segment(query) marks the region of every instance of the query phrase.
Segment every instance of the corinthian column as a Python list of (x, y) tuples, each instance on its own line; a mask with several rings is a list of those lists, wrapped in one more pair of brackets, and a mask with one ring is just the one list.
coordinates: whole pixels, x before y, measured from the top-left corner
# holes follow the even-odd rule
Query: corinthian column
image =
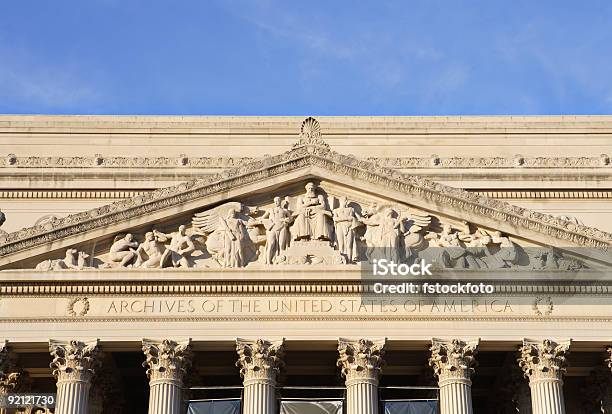
[(341, 367), (342, 374), (345, 378), (347, 393), (347, 414), (378, 414), (379, 410), (378, 391), (379, 378), (383, 364), (384, 348), (387, 340), (383, 339), (374, 341), (365, 339), (354, 340), (340, 339), (338, 347), (339, 355), (337, 365)]
[(282, 340), (272, 342), (260, 339), (254, 341), (242, 339), (236, 339), (236, 346), (238, 357), (237, 365), (243, 378), (244, 389), (243, 400), (243, 414), (272, 414), (277, 412), (275, 388), (282, 363), (282, 358), (284, 349)]
[[(605, 414), (612, 414), (612, 379), (609, 375), (607, 381), (607, 386), (605, 395), (602, 399), (602, 407)], [(607, 354), (608, 358), (606, 360), (607, 366), (609, 370), (612, 374), (612, 346), (607, 348)]]
[(541, 341), (532, 341), (524, 340), (523, 345), (520, 349), (521, 355), (519, 359), (519, 365), (528, 379), (531, 390), (532, 404), (532, 414), (565, 414), (565, 407), (562, 387), (563, 383), (562, 378), (566, 368), (566, 357), (569, 352), (570, 342), (558, 343), (548, 339)]
[[(9, 393), (16, 392), (23, 376), (23, 372), (17, 368), (13, 362), (8, 347), (6, 339), (5, 341), (0, 341), (0, 400), (4, 400)], [(0, 414), (7, 414), (7, 408), (0, 407)]]
[(475, 370), (476, 362), (475, 358), (478, 348), (479, 340), (467, 341), (456, 339), (448, 341), (432, 338), (431, 355), (429, 363), (438, 379), (438, 384), (440, 388), (440, 414), (472, 414), (471, 377)]
[(183, 378), (191, 363), (192, 353), (190, 341), (178, 342), (166, 339), (158, 341), (143, 339), (143, 351), (147, 360), (142, 364), (147, 370), (150, 388), (148, 414), (182, 414), (184, 411), (182, 394)]
[(53, 359), (50, 365), (57, 380), (57, 393), (55, 414), (89, 414), (89, 393), (99, 350), (97, 340), (87, 343), (74, 340), (70, 341), (58, 341), (50, 340), (49, 345), (50, 353)]

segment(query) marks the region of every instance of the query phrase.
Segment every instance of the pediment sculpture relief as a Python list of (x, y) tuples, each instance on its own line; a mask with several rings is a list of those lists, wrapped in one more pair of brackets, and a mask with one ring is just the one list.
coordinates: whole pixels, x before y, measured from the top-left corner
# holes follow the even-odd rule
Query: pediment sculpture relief
[(438, 268), (467, 269), (539, 269), (576, 270), (586, 266), (578, 260), (564, 256), (555, 249), (522, 246), (500, 232), (464, 222), (451, 222), (434, 214), (416, 211), (405, 206), (372, 204), (366, 205), (349, 200), (346, 196), (331, 196), (311, 181), (305, 185), (303, 194), (295, 196), (275, 195), (271, 207), (252, 207), (236, 201), (229, 202), (194, 214), (190, 223), (179, 224), (175, 231), (165, 231), (152, 227), (141, 235), (129, 233), (116, 235), (107, 254), (94, 258), (73, 248), (68, 249), (63, 259), (42, 261), (36, 268), (40, 270), (56, 270), (98, 268), (242, 268), (250, 266), (308, 265), (327, 264), (358, 264), (382, 258), (408, 264), (424, 259)]

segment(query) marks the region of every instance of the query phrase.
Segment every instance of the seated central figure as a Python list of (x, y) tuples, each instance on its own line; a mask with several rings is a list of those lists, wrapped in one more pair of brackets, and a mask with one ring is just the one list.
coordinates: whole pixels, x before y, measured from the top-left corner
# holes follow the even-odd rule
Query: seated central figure
[(294, 224), (291, 228), (291, 232), (293, 240), (332, 240), (333, 230), (330, 221), (332, 214), (326, 207), (325, 198), (321, 195), (316, 195), (316, 187), (314, 183), (310, 182), (305, 185), (306, 194), (298, 198), (296, 208), (293, 214), (295, 218)]

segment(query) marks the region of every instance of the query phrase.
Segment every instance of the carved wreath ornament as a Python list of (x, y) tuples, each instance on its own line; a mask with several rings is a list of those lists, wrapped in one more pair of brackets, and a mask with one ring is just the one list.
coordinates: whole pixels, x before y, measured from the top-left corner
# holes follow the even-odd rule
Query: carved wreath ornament
[[(538, 297), (536, 298), (532, 307), (536, 315), (541, 316), (543, 315), (548, 316), (553, 312), (554, 306), (552, 299), (549, 295), (548, 297)], [(540, 304), (544, 306), (543, 312), (540, 308)]]
[(70, 300), (68, 304), (67, 309), (69, 315), (75, 317), (81, 317), (85, 316), (88, 312), (90, 308), (90, 304), (88, 298), (84, 297), (75, 297)]

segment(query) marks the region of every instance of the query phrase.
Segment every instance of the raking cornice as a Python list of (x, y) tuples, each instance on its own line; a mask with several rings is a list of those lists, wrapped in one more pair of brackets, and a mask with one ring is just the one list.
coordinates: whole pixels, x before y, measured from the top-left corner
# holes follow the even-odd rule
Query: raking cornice
[(143, 194), (59, 219), (47, 224), (27, 228), (8, 234), (0, 245), (0, 257), (67, 237), (103, 227), (116, 222), (146, 215), (154, 211), (193, 200), (292, 171), (313, 166), (341, 175), (359, 179), (384, 189), (399, 191), (417, 199), (426, 200), (508, 223), (515, 226), (544, 234), (566, 242), (570, 245), (594, 247), (604, 250), (612, 243), (612, 234), (594, 228), (581, 225), (546, 214), (541, 213), (435, 182), (416, 176), (410, 176), (389, 168), (364, 160), (334, 152), (324, 145), (301, 145), (281, 154), (257, 159), (215, 174)]

